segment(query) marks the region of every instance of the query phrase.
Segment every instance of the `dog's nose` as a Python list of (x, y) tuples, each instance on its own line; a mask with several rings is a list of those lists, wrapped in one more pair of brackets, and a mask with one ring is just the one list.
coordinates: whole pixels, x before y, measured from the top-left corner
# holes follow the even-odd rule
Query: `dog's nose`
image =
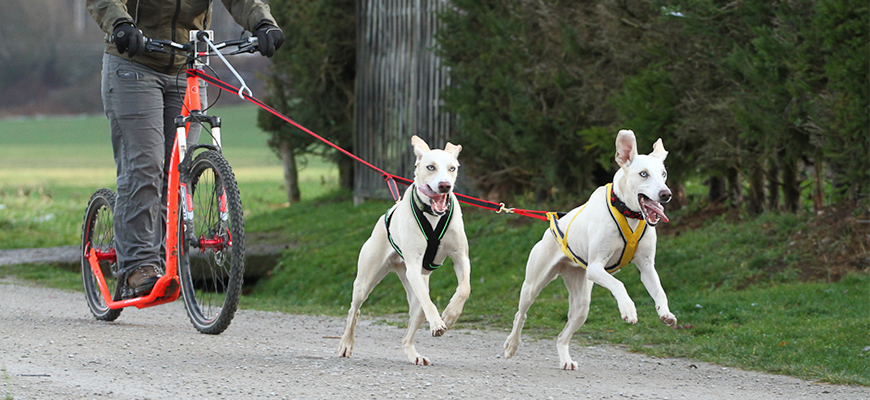
[(659, 194), (660, 202), (665, 203), (669, 202), (672, 198), (672, 194), (670, 190), (661, 190)]
[(449, 192), (452, 188), (452, 184), (451, 184), (448, 182), (442, 182), (438, 184), (438, 188), (441, 193), (445, 193)]

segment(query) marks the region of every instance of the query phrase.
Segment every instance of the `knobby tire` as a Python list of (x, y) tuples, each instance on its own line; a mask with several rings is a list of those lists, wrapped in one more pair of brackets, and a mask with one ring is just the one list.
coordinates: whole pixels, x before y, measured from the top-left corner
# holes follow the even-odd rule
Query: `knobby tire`
[[(208, 334), (220, 334), (229, 326), (237, 308), (242, 289), (245, 261), (245, 248), (244, 225), (240, 195), (234, 175), (228, 163), (218, 151), (208, 150), (197, 155), (191, 164), (187, 185), (193, 207), (193, 224), (186, 220), (179, 232), (179, 249), (178, 266), (183, 298), (190, 320), (198, 331)], [(221, 203), (225, 203), (225, 212), (222, 219)], [(225, 194), (225, 202), (221, 200), (221, 194)], [(187, 232), (192, 227), (194, 232)]]
[[(95, 249), (105, 254), (114, 251), (113, 209), (115, 204), (116, 196), (114, 192), (106, 188), (96, 191), (89, 201), (84, 218), (82, 230), (82, 239), (80, 251), (83, 285), (89, 308), (96, 319), (106, 321), (113, 321), (119, 317), (122, 309), (112, 309), (108, 308), (106, 299), (102, 295), (98, 282), (87, 257), (90, 249)], [(116, 296), (117, 279), (117, 262), (101, 261), (100, 265), (110, 293)]]

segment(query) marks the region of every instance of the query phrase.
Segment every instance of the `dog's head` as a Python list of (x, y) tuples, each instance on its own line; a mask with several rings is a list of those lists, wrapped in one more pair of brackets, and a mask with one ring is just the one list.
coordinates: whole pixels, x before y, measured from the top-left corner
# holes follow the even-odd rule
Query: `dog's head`
[(614, 190), (618, 190), (617, 194), (628, 207), (633, 210), (639, 209), (647, 223), (651, 226), (655, 226), (660, 221), (669, 222), (664, 212), (662, 204), (671, 201), (672, 193), (666, 184), (667, 174), (664, 162), (668, 154), (663, 145), (661, 139), (657, 140), (653, 147), (653, 152), (648, 155), (638, 155), (635, 134), (630, 130), (621, 130), (618, 134), (616, 141), (616, 161), (620, 167), (614, 178)]
[(450, 192), (453, 190), (455, 181), (457, 177), (459, 164), (457, 158), (463, 147), (447, 143), (444, 150), (436, 149), (430, 149), (426, 142), (415, 135), (410, 139), (416, 156), (415, 169), (415, 182), (418, 192), (423, 195), (423, 199), (428, 199), (430, 205), (435, 213), (439, 214), (446, 211)]

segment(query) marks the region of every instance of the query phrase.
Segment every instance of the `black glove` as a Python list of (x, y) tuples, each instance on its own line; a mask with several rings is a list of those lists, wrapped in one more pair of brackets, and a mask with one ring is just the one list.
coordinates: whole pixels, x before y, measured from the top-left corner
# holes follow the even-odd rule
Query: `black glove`
[(143, 33), (133, 23), (121, 23), (115, 27), (112, 36), (112, 40), (116, 45), (121, 54), (127, 53), (131, 57), (143, 54), (145, 50), (144, 37)]
[(256, 34), (258, 41), (258, 47), (261, 54), (267, 57), (273, 56), (276, 50), (279, 49), (285, 40), (285, 36), (282, 30), (276, 26), (267, 23), (262, 25), (256, 30)]

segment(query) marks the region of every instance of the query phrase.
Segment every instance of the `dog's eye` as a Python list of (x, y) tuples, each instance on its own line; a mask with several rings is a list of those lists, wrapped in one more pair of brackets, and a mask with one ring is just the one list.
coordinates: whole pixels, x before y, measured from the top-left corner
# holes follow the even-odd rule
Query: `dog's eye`
[(456, 167), (455, 166), (451, 166), (449, 169), (450, 172), (452, 172), (456, 171)]
[(427, 168), (429, 171), (435, 171), (435, 166), (431, 165), (427, 166)]
[(646, 171), (642, 171), (638, 174), (643, 178), (647, 178), (649, 175)]
[(663, 178), (665, 178), (666, 180), (667, 176), (667, 171), (663, 171), (663, 175), (662, 173)]

